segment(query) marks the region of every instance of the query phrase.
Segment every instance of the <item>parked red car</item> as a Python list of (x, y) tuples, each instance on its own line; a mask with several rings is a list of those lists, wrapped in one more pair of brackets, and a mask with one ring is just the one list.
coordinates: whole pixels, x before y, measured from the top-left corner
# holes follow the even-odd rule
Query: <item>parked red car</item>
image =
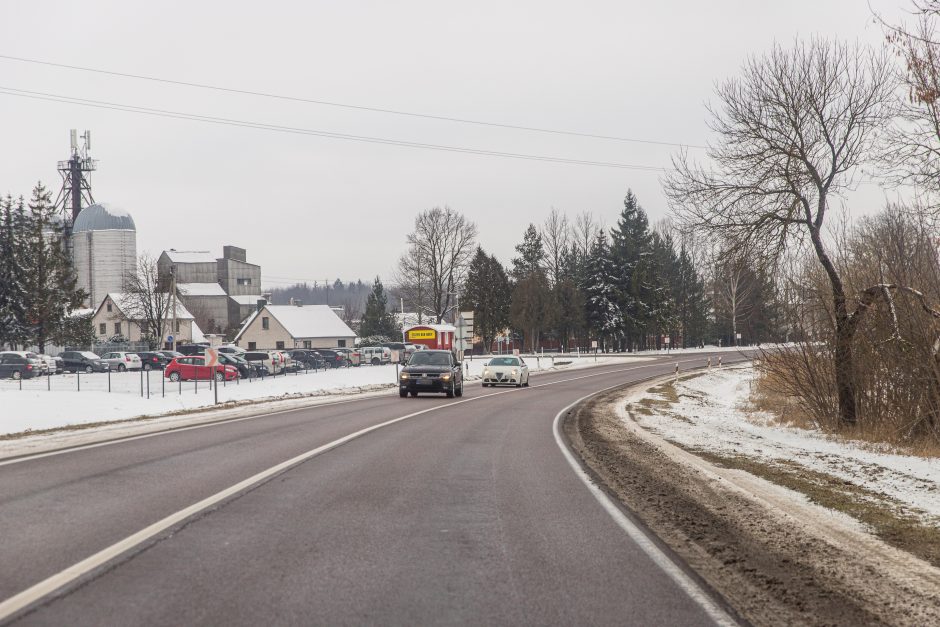
[(238, 378), (239, 374), (237, 369), (233, 366), (218, 364), (213, 367), (205, 365), (205, 357), (200, 356), (175, 357), (165, 368), (164, 375), (172, 381), (187, 380), (208, 380), (213, 377), (217, 381), (230, 381)]

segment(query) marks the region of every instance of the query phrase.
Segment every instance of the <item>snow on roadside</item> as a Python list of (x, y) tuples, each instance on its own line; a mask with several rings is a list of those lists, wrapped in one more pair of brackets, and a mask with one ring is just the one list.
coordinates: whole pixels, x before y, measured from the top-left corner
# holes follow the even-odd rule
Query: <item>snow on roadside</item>
[[(80, 381), (74, 374), (56, 375), (22, 381), (22, 391), (19, 383), (8, 379), (0, 380), (0, 435), (56, 428), (87, 423), (107, 422), (204, 408), (214, 404), (214, 393), (208, 388), (208, 381), (200, 381), (197, 388), (191, 380), (181, 385), (165, 381), (165, 398), (163, 394), (161, 372), (151, 371), (150, 376), (150, 399), (141, 396), (141, 376), (139, 372), (112, 373), (109, 393), (107, 375), (99, 373), (80, 376)], [(229, 382), (218, 390), (219, 403), (234, 401), (238, 402), (328, 396), (344, 396), (387, 389), (391, 393), (397, 382), (395, 365), (382, 365), (283, 375), (263, 380)], [(636, 357), (608, 356), (577, 358), (557, 356), (524, 357), (532, 372), (580, 368), (613, 363), (627, 363), (642, 360)], [(476, 358), (466, 361), (468, 382), (479, 379), (487, 358)]]
[(651, 415), (637, 410), (631, 413), (639, 425), (685, 447), (726, 456), (745, 456), (759, 461), (796, 463), (810, 470), (834, 476), (895, 500), (911, 513), (920, 513), (926, 522), (940, 526), (940, 459), (874, 452), (864, 445), (840, 440), (819, 431), (780, 426), (768, 413), (746, 409), (752, 383), (756, 375), (753, 368), (729, 368), (682, 380), (675, 387), (679, 401), (664, 408), (653, 407)]

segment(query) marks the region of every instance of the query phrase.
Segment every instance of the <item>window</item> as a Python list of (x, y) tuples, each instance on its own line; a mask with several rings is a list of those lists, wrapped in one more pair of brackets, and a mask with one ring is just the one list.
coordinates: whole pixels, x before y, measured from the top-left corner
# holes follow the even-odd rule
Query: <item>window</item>
[(307, 340), (309, 341), (303, 341), (303, 348), (308, 349), (312, 348), (311, 347), (311, 341)]
[(338, 347), (342, 348), (346, 347), (346, 340), (344, 339), (339, 339), (337, 345)]
[(99, 335), (106, 335), (107, 333), (106, 327), (106, 323), (100, 323), (99, 326)]
[(108, 302), (106, 306), (107, 312), (112, 312), (112, 303), (110, 302)]
[(269, 318), (267, 317), (262, 317), (262, 329), (265, 330), (269, 330), (270, 326), (269, 325)]
[(256, 349), (256, 342), (248, 342), (248, 350), (251, 351), (257, 350)]
[(282, 350), (285, 348), (284, 343), (283, 341), (277, 341), (276, 344), (276, 349), (278, 350)]
[(175, 331), (177, 334), (179, 333), (181, 328), (181, 324), (179, 320), (177, 320), (175, 326)]
[(251, 279), (249, 278), (238, 278), (237, 281), (237, 285), (251, 285)]
[(121, 335), (121, 323), (119, 322), (115, 322), (114, 325), (114, 331), (115, 335)]

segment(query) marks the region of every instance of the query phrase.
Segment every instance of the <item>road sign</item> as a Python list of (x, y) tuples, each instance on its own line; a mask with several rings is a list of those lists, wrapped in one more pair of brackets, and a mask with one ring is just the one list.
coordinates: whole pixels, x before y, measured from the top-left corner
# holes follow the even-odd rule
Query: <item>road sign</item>
[(595, 349), (598, 348), (598, 341), (596, 340), (592, 340), (591, 344), (591, 348)]
[(211, 348), (207, 348), (205, 351), (206, 365), (211, 367), (218, 365), (218, 358), (219, 354), (217, 349)]
[(173, 339), (173, 335), (168, 335), (167, 338), (167, 342), (172, 342), (174, 338)]
[(665, 336), (664, 340), (665, 344), (670, 344), (670, 342), (671, 338), (669, 336)]

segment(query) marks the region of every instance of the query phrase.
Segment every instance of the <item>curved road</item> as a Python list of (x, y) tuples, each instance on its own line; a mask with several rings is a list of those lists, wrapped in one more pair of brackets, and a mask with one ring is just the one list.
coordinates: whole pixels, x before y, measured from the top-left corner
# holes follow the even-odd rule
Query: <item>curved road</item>
[[(604, 388), (673, 372), (677, 357), (662, 358), (533, 376), (530, 389), (491, 389), (469, 384), (464, 399), (382, 397), (323, 405), (40, 457), (0, 462), (0, 623), (74, 625), (133, 624), (598, 624), (699, 625), (732, 622), (723, 611), (594, 489), (558, 441), (553, 425), (557, 414), (579, 399)], [(680, 357), (683, 369), (703, 365), (705, 354)], [(723, 353), (725, 364), (742, 357)]]

